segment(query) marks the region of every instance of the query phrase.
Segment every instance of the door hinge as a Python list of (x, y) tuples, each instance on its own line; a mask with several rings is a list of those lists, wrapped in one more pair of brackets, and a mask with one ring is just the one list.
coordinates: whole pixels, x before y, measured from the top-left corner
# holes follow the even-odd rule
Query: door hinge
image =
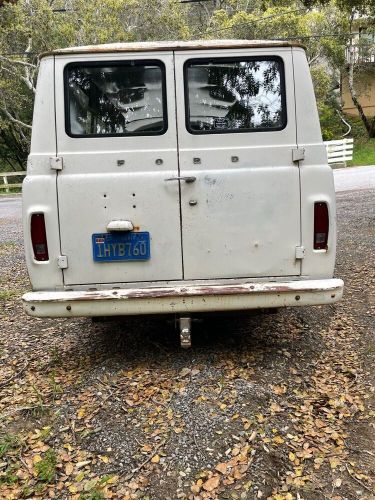
[(63, 168), (63, 158), (61, 157), (55, 156), (57, 157), (50, 157), (50, 168), (57, 171), (61, 171)]
[(67, 269), (68, 267), (68, 260), (67, 256), (61, 255), (57, 258), (58, 266), (61, 269)]
[(292, 158), (293, 162), (297, 162), (305, 159), (305, 149), (303, 148), (294, 148), (292, 151)]
[(295, 258), (298, 259), (303, 259), (305, 255), (305, 247), (301, 246), (297, 246), (295, 252)]

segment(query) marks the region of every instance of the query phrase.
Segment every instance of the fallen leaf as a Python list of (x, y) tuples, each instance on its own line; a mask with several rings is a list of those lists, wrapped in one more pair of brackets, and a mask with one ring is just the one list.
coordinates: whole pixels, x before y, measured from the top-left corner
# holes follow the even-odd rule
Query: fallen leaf
[(89, 460), (85, 460), (87, 461), (82, 461), (77, 463), (76, 465), (76, 469), (77, 467), (78, 469), (83, 467), (91, 463), (91, 461)]
[(72, 463), (67, 463), (65, 467), (65, 473), (67, 476), (71, 475), (74, 469), (74, 467)]
[(226, 474), (228, 468), (227, 463), (220, 463), (216, 465), (215, 469), (221, 473), (222, 474)]
[(77, 413), (78, 419), (82, 419), (85, 416), (86, 410), (85, 408), (80, 408)]
[(199, 493), (201, 489), (197, 484), (193, 484), (191, 487), (191, 489), (192, 493), (196, 494), (200, 494)]
[(251, 442), (255, 440), (256, 436), (256, 431), (253, 431), (249, 438), (248, 439), (249, 442)]
[(160, 456), (158, 455), (154, 455), (151, 460), (152, 463), (156, 463), (156, 464), (160, 462)]
[(295, 473), (296, 477), (301, 477), (303, 473), (303, 468), (301, 467), (296, 467), (295, 469)]
[(210, 492), (217, 488), (219, 484), (220, 480), (220, 477), (217, 475), (215, 475), (210, 478), (204, 483), (203, 484), (203, 489), (206, 491)]
[(249, 430), (251, 426), (251, 422), (247, 420), (244, 422), (244, 430)]
[(270, 407), (270, 409), (272, 413), (281, 412), (282, 410), (281, 406), (276, 403), (273, 402)]
[(96, 485), (99, 479), (95, 478), (94, 479), (87, 481), (84, 486), (84, 491), (87, 492), (93, 489)]
[(42, 457), (38, 454), (37, 454), (33, 456), (33, 463), (35, 464), (41, 461), (42, 459)]
[(81, 471), (75, 478), (75, 481), (78, 482), (82, 481), (85, 476), (85, 471)]
[(287, 387), (285, 386), (271, 386), (272, 389), (274, 393), (278, 395), (285, 394), (287, 391)]
[(335, 457), (330, 457), (329, 460), (331, 469), (335, 470), (337, 466), (341, 463), (339, 459)]

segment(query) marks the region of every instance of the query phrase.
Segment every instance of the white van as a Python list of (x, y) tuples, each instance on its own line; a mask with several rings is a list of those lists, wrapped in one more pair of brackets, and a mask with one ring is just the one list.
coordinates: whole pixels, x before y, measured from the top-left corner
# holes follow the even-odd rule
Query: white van
[(343, 281), (333, 278), (336, 246), (335, 200), (333, 177), (323, 144), (311, 78), (303, 46), (285, 41), (208, 41), (127, 43), (61, 49), (42, 56), (35, 103), (31, 148), (23, 191), (23, 215), (26, 258), (33, 291), (22, 296), (26, 313), (39, 317), (102, 316), (171, 313), (180, 318), (183, 344), (190, 344), (190, 316), (197, 312), (270, 308), (334, 303), (342, 297)]

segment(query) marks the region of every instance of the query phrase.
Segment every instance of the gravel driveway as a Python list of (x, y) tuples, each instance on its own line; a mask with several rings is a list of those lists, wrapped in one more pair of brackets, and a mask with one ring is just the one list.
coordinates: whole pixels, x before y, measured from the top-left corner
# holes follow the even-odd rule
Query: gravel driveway
[(1, 305), (0, 330), (0, 498), (137, 498), (165, 500), (179, 498), (199, 499), (208, 498), (343, 499), (374, 498), (375, 443), (374, 380), (375, 343), (374, 334), (374, 220), (375, 190), (338, 193), (339, 246), (336, 275), (346, 281), (344, 300), (336, 305), (287, 309), (274, 314), (257, 314), (227, 318), (216, 317), (194, 325), (193, 349), (181, 351), (173, 326), (163, 320), (141, 319), (92, 324), (88, 319), (44, 320), (28, 318), (23, 314), (19, 298), (29, 287), (24, 263), (20, 223), (10, 214), (0, 219)]

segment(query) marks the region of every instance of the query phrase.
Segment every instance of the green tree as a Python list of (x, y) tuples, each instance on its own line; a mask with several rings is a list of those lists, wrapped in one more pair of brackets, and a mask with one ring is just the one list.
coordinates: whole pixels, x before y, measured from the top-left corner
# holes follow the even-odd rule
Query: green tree
[(57, 48), (69, 46), (156, 39), (188, 39), (190, 35), (187, 19), (187, 7), (175, 0), (95, 0), (88, 2), (84, 0), (72, 0), (65, 10), (65, 2), (41, 0), (20, 0), (16, 2), (3, 2), (0, 7), (0, 169), (24, 170), (29, 147), (31, 130), (32, 110), (39, 64), (38, 54)]
[[(341, 71), (347, 75), (349, 89), (351, 97), (369, 137), (375, 139), (375, 113), (369, 117), (365, 112), (359, 98), (360, 91), (365, 92), (366, 90), (363, 85), (363, 81), (370, 71), (375, 76), (373, 68), (367, 63), (375, 58), (375, 0), (336, 0), (335, 4), (340, 11), (343, 23), (347, 30), (345, 41), (347, 58), (341, 66)], [(304, 0), (304, 4), (308, 6), (318, 6), (327, 5), (330, 0)], [(360, 23), (366, 26), (366, 31), (368, 36), (361, 36), (361, 33), (356, 33)]]

